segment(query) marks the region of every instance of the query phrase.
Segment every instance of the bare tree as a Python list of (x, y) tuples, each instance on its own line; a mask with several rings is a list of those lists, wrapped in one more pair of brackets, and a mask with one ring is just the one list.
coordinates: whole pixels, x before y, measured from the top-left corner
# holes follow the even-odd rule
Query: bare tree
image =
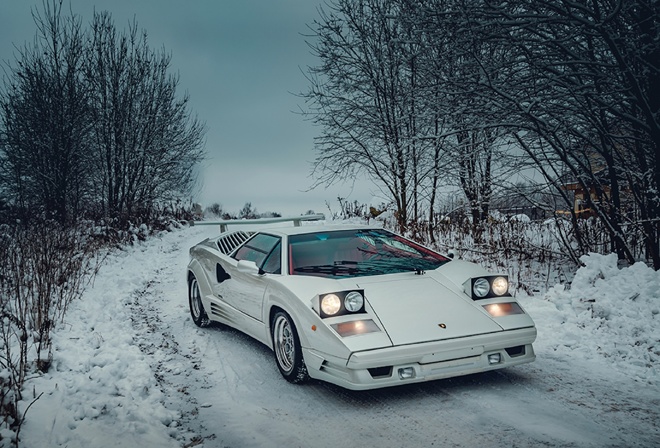
[[(594, 0), (575, 2), (556, 0), (501, 2), (457, 0), (428, 0), (418, 2), (412, 21), (417, 27), (419, 41), (431, 48), (442, 48), (443, 52), (432, 57), (436, 69), (424, 69), (440, 75), (440, 97), (450, 104), (449, 109), (456, 120), (452, 127), (463, 141), (472, 141), (464, 133), (493, 129), (506, 130), (507, 140), (517, 143), (534, 167), (566, 202), (581, 251), (588, 250), (589, 242), (581, 237), (581, 223), (573, 209), (573, 198), (563, 187), (569, 178), (590, 194), (585, 197), (586, 205), (602, 224), (611, 242), (610, 249), (629, 261), (636, 259), (634, 244), (639, 237), (644, 238), (647, 256), (658, 269), (660, 262), (658, 251), (659, 217), (658, 172), (660, 99), (654, 86), (660, 84), (660, 3), (646, 0)], [(489, 148), (484, 146), (483, 167), (487, 166)], [(514, 172), (519, 168), (515, 164), (508, 169)], [(485, 196), (479, 203), (487, 204)]]
[(51, 332), (62, 319), (70, 304), (81, 296), (90, 279), (95, 275), (103, 257), (98, 245), (89, 232), (77, 227), (59, 225), (53, 221), (32, 222), (0, 226), (0, 339), (0, 368), (4, 373), (0, 379), (0, 425), (19, 433), (26, 410), (18, 407), (18, 402), (29, 399), (23, 388), (27, 376), (37, 371), (47, 372), (53, 358)]
[[(495, 186), (503, 182), (520, 168), (520, 161), (510, 153), (506, 128), (501, 127), (494, 118), (497, 112), (487, 99), (475, 93), (475, 87), (485, 82), (488, 76), (505, 77), (505, 73), (489, 73), (489, 67), (510, 61), (509, 51), (472, 32), (467, 25), (474, 2), (459, 0), (437, 0), (415, 1), (407, 0), (403, 9), (403, 20), (411, 30), (410, 39), (416, 42), (419, 50), (418, 67), (422, 81), (418, 84), (423, 102), (417, 113), (421, 138), (434, 143), (434, 149), (427, 152), (432, 155), (427, 165), (435, 175), (442, 174), (447, 184), (460, 187), (466, 198), (472, 220), (473, 237), (479, 239), (484, 223), (488, 220), (490, 197)], [(434, 179), (430, 188), (431, 194), (435, 197), (438, 182)]]
[(417, 213), (416, 196), (421, 177), (418, 163), (422, 153), (415, 138), (417, 131), (416, 106), (418, 91), (415, 87), (416, 77), (414, 50), (402, 51), (406, 45), (405, 32), (398, 20), (400, 4), (395, 1), (365, 0), (340, 0), (328, 6), (329, 10), (320, 9), (320, 19), (312, 24), (314, 42), (309, 45), (320, 60), (320, 65), (308, 69), (309, 91), (302, 95), (308, 102), (307, 116), (323, 130), (316, 140), (317, 155), (313, 173), (318, 179), (316, 185), (350, 179), (365, 174), (384, 190), (396, 205), (397, 220), (400, 231), (406, 229), (410, 212)]
[(96, 169), (94, 175), (104, 214), (115, 217), (125, 217), (150, 208), (159, 201), (168, 200), (178, 194), (188, 194), (195, 183), (194, 168), (203, 157), (203, 144), (204, 126), (188, 112), (188, 97), (176, 98), (178, 78), (168, 73), (171, 57), (163, 51), (153, 51), (148, 45), (146, 32), (139, 33), (135, 22), (126, 33), (118, 33), (108, 12), (94, 14), (91, 49), (85, 72), (93, 97), (92, 117), (94, 121), (92, 135), (95, 146)]
[(469, 91), (484, 80), (485, 75), (481, 66), (486, 58), (503, 60), (508, 54), (471, 33), (466, 38), (463, 23), (467, 14), (460, 1), (362, 0), (342, 0), (330, 6), (331, 12), (321, 11), (321, 20), (315, 23), (312, 48), (321, 61), (320, 65), (309, 70), (310, 90), (305, 96), (310, 106), (307, 115), (324, 129), (317, 141), (315, 171), (319, 183), (328, 183), (351, 178), (363, 173), (384, 189), (395, 205), (399, 229), (404, 230), (410, 221), (418, 222), (422, 216), (421, 207), (428, 207), (429, 232), (433, 235), (434, 207), (438, 190), (442, 185), (457, 185), (463, 189), (472, 211), (475, 237), (488, 216), (488, 205), (495, 179), (509, 175), (514, 168), (503, 144), (503, 130), (492, 123), (493, 108)]
[(239, 211), (238, 216), (239, 219), (254, 219), (259, 218), (259, 215), (256, 209), (256, 208), (253, 207), (251, 202), (246, 202), (241, 210)]
[[(646, 243), (647, 257), (660, 269), (659, 235), (660, 223), (658, 184), (660, 169), (658, 158), (660, 151), (660, 102), (656, 87), (660, 82), (660, 4), (650, 1), (596, 0), (575, 3), (556, 0), (518, 2), (514, 4), (488, 4), (473, 13), (473, 29), (482, 32), (488, 23), (488, 34), (481, 35), (516, 49), (515, 65), (520, 69), (505, 80), (491, 80), (484, 91), (516, 119), (515, 127), (526, 132), (518, 135), (521, 145), (534, 159), (552, 164), (554, 174), (568, 173), (584, 190), (593, 192), (584, 199), (611, 238), (612, 250), (632, 263), (635, 259), (633, 244), (638, 230)], [(501, 32), (492, 34), (493, 24), (500, 24)], [(549, 176), (549, 182), (562, 182), (553, 174)]]
[(33, 13), (38, 32), (34, 43), (19, 51), (16, 68), (10, 68), (0, 100), (0, 143), (0, 173), (7, 199), (18, 208), (39, 210), (62, 223), (85, 213), (123, 219), (156, 210), (158, 205), (189, 194), (196, 180), (195, 166), (203, 157), (204, 125), (189, 113), (188, 95), (177, 96), (178, 77), (169, 73), (171, 57), (164, 50), (154, 51), (148, 46), (146, 32), (139, 33), (135, 23), (126, 34), (117, 33), (108, 13), (95, 13), (89, 36), (82, 30), (81, 21), (76, 15), (63, 15), (61, 2), (44, 3), (44, 11)]
[(519, 2), (492, 2), (488, 0), (341, 0), (331, 5), (314, 27), (316, 43), (312, 47), (322, 63), (308, 72), (312, 87), (306, 97), (310, 105), (309, 116), (324, 129), (317, 142), (316, 173), (320, 183), (348, 179), (362, 172), (384, 187), (397, 206), (400, 230), (409, 218), (417, 219), (421, 191), (434, 202), (440, 178), (457, 179), (469, 202), (474, 222), (486, 220), (492, 188), (527, 166), (542, 175), (569, 211), (577, 246), (576, 257), (593, 247), (591, 238), (574, 207), (572, 194), (565, 188), (567, 181), (578, 183), (585, 192), (584, 205), (594, 214), (609, 238), (609, 249), (631, 262), (640, 257), (635, 241), (643, 240), (647, 259), (660, 269), (660, 166), (660, 98), (656, 87), (660, 82), (660, 2), (648, 0), (587, 0), (575, 2), (560, 0), (527, 0)]
[(87, 196), (87, 187), (89, 114), (88, 91), (81, 78), (85, 52), (85, 37), (79, 17), (63, 15), (61, 2), (43, 3), (43, 13), (34, 10), (33, 17), (37, 26), (37, 34), (33, 43), (19, 50), (18, 66), (10, 70), (10, 79), (6, 80), (0, 103), (4, 142), (1, 157), (2, 180), (8, 190), (8, 196), (14, 204), (39, 210), (62, 223), (78, 212)]

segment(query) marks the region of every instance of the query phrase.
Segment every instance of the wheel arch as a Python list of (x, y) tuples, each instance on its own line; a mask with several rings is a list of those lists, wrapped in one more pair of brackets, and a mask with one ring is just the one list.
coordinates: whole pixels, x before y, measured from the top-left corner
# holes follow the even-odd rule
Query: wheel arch
[(292, 317), (290, 312), (278, 304), (274, 303), (270, 303), (267, 315), (266, 326), (269, 344), (272, 350), (274, 349), (273, 344), (272, 324), (275, 314), (280, 311), (286, 313), (290, 317), (293, 322), (300, 339), (300, 333), (298, 330), (299, 326), (297, 321)]
[(289, 316), (294, 326), (300, 342), (301, 346), (308, 347), (309, 343), (306, 333), (302, 327), (302, 323), (296, 314), (291, 312), (289, 309), (276, 302), (270, 302), (267, 314), (268, 318), (266, 322), (270, 345), (272, 348), (272, 322), (275, 315), (278, 311), (283, 312)]

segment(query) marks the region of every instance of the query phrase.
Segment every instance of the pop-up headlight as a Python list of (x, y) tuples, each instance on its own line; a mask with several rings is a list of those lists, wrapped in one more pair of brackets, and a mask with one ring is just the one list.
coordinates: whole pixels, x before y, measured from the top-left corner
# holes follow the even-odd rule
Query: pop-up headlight
[(476, 278), (472, 285), (472, 293), (479, 298), (484, 298), (489, 294), (490, 290), (490, 284), (486, 278)]
[(500, 276), (493, 279), (491, 284), (492, 292), (497, 296), (501, 296), (507, 293), (509, 287), (508, 280), (504, 277)]
[(356, 291), (350, 291), (346, 296), (344, 300), (344, 305), (347, 311), (352, 312), (358, 312), (363, 308), (364, 304), (364, 299), (361, 293)]
[(508, 293), (509, 285), (507, 276), (483, 276), (468, 279), (464, 284), (464, 291), (474, 300), (506, 296), (511, 295)]
[(365, 312), (364, 305), (364, 296), (362, 290), (356, 290), (352, 291), (347, 291), (324, 294), (319, 296), (319, 313), (322, 318), (339, 316), (341, 315)]
[(320, 308), (322, 313), (328, 316), (332, 316), (337, 315), (341, 308), (341, 301), (336, 294), (328, 294), (321, 297)]

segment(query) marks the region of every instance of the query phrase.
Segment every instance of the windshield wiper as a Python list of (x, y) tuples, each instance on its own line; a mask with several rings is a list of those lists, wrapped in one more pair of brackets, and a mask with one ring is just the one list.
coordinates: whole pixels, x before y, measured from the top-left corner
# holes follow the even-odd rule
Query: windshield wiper
[(361, 262), (362, 269), (368, 269), (372, 271), (377, 271), (381, 274), (395, 273), (400, 272), (414, 271), (417, 275), (421, 275), (425, 274), (426, 270), (438, 268), (435, 264), (421, 259), (383, 259), (381, 260), (369, 260)]
[(346, 275), (354, 275), (361, 271), (356, 267), (351, 267), (339, 265), (334, 265), (325, 265), (307, 266), (295, 267), (293, 272), (308, 273), (319, 274), (335, 276)]

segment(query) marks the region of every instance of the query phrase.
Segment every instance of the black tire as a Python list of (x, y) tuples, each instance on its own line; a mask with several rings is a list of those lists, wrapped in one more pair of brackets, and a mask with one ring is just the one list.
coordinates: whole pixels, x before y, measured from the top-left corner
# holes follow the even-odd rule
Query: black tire
[(201, 294), (199, 289), (199, 285), (194, 275), (189, 278), (188, 286), (189, 306), (192, 319), (195, 324), (199, 327), (208, 327), (211, 322), (204, 308), (201, 298)]
[(276, 363), (280, 372), (285, 379), (292, 383), (301, 383), (306, 382), (309, 378), (308, 372), (303, 357), (299, 338), (294, 324), (289, 315), (282, 311), (278, 311), (274, 315), (271, 321), (271, 334)]

